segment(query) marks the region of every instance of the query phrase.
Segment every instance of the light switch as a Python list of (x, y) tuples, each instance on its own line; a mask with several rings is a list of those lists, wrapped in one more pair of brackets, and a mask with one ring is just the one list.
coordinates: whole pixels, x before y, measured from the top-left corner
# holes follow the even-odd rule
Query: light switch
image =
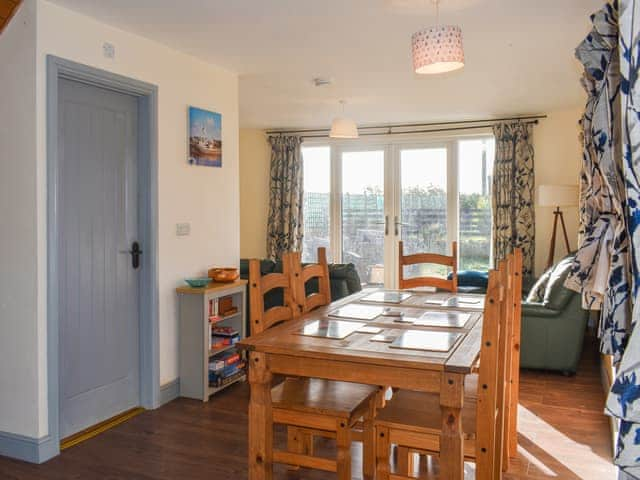
[(177, 224), (176, 225), (176, 235), (179, 236), (186, 236), (190, 235), (190, 223), (179, 223)]
[(114, 59), (115, 57), (115, 47), (112, 43), (105, 42), (103, 45), (103, 54), (105, 58)]

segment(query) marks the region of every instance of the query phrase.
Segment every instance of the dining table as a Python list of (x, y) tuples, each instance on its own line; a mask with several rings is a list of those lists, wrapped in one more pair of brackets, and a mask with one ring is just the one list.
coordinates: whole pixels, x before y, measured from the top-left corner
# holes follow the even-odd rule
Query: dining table
[(249, 407), (249, 480), (272, 479), (272, 453), (273, 431), (271, 389), (274, 375), (318, 378), (397, 388), (438, 394), (441, 412), (440, 459), (440, 478), (463, 480), (465, 451), (462, 417), (465, 377), (473, 372), (479, 358), (481, 342), (484, 295), (421, 291), (402, 291), (378, 288), (366, 289), (240, 341), (237, 347), (247, 352), (248, 372), (251, 393)]

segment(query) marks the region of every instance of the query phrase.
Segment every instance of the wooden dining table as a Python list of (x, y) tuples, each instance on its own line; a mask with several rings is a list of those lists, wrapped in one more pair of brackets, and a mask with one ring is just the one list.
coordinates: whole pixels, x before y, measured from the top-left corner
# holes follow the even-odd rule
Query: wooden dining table
[[(271, 395), (273, 375), (308, 377), (392, 387), (439, 394), (442, 424), (440, 443), (440, 478), (455, 480), (463, 478), (465, 449), (461, 415), (463, 406), (465, 377), (473, 371), (479, 357), (482, 329), (483, 295), (458, 295), (450, 293), (405, 292), (411, 295), (397, 303), (398, 298), (389, 303), (385, 301), (385, 293), (401, 293), (393, 290), (369, 289), (347, 297), (256, 335), (244, 339), (237, 345), (248, 352), (248, 375), (251, 392), (249, 408), (249, 480), (272, 479), (272, 460), (270, 456), (273, 434)], [(381, 329), (380, 335), (396, 338), (407, 332), (443, 332), (452, 334), (448, 350), (431, 350), (395, 348), (389, 343), (373, 340), (375, 329)], [(339, 322), (343, 326), (351, 326), (347, 322), (358, 322), (372, 328), (370, 332), (356, 331), (343, 338), (326, 338), (305, 335), (305, 331), (315, 328), (314, 322)], [(374, 311), (370, 307), (381, 307), (385, 313), (370, 319), (335, 317), (348, 305), (347, 313)], [(450, 322), (442, 315), (432, 315), (436, 321), (412, 323), (411, 319), (421, 318), (427, 312), (460, 312), (452, 316)], [(388, 315), (403, 311), (402, 319)]]

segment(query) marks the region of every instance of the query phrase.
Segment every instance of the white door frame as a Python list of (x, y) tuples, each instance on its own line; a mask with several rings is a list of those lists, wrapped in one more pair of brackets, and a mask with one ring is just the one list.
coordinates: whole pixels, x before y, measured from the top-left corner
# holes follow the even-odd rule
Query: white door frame
[(54, 56), (47, 55), (47, 240), (47, 363), (48, 407), (48, 439), (39, 459), (43, 461), (59, 454), (59, 329), (58, 306), (58, 187), (59, 183), (58, 136), (58, 79), (64, 78), (138, 97), (139, 115), (138, 138), (138, 179), (140, 241), (143, 252), (143, 267), (140, 273), (140, 405), (148, 409), (157, 408), (160, 399), (158, 301), (159, 296), (157, 247), (158, 229), (158, 215), (157, 114), (158, 90), (156, 86)]
[[(445, 147), (447, 151), (447, 212), (459, 212), (459, 182), (458, 173), (459, 141), (465, 139), (484, 138), (492, 135), (491, 127), (486, 128), (462, 130), (455, 132), (437, 132), (426, 134), (363, 136), (356, 140), (312, 139), (305, 141), (303, 146), (329, 146), (331, 159), (330, 164), (330, 240), (333, 262), (342, 261), (342, 241), (341, 202), (342, 178), (341, 157), (343, 152), (360, 151), (384, 150), (385, 158), (385, 179), (384, 183), (385, 205), (384, 214), (387, 219), (389, 232), (385, 237), (384, 263), (385, 267), (385, 285), (394, 288), (398, 283), (397, 259), (399, 235), (395, 234), (395, 216), (400, 217), (401, 200), (400, 169), (400, 150)], [(457, 215), (447, 215), (447, 242), (450, 247), (452, 241), (458, 241), (459, 231), (459, 219)]]

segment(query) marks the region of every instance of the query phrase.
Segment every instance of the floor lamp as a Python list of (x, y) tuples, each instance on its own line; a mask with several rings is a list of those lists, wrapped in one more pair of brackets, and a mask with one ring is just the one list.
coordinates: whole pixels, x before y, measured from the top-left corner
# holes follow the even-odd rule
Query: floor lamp
[(558, 220), (560, 222), (567, 253), (570, 253), (571, 249), (562, 211), (560, 207), (570, 207), (578, 205), (578, 198), (579, 192), (577, 186), (567, 185), (542, 185), (538, 187), (537, 205), (540, 207), (555, 207), (554, 214), (553, 228), (551, 236), (549, 252), (547, 262), (546, 269), (550, 268), (553, 264), (554, 259)]

